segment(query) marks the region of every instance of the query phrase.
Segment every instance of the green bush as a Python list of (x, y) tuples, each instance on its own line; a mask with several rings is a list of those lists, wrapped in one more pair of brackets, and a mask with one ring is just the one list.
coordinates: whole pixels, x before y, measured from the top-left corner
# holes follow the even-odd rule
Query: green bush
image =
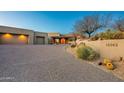
[(116, 32), (113, 36), (113, 39), (124, 39), (124, 33), (122, 32), (118, 32), (120, 31)]
[(91, 40), (94, 41), (99, 39), (99, 35), (97, 34), (93, 37), (91, 37)]
[(99, 36), (101, 38), (106, 40), (111, 39), (113, 39), (113, 35), (117, 32), (113, 31), (108, 30), (108, 31), (100, 33)]
[(99, 54), (94, 51), (91, 47), (87, 46), (81, 46), (77, 48), (77, 56), (82, 59), (87, 60), (91, 60), (89, 61), (96, 60), (98, 57), (99, 59)]
[(98, 40), (98, 38), (101, 38), (103, 40), (116, 39), (124, 39), (124, 32), (116, 31), (106, 30), (108, 31), (102, 32), (100, 33), (95, 35), (95, 36), (90, 39), (93, 40)]
[(76, 44), (71, 44), (71, 48), (75, 48), (76, 46)]
[(75, 41), (77, 39), (73, 38), (69, 38), (68, 41)]

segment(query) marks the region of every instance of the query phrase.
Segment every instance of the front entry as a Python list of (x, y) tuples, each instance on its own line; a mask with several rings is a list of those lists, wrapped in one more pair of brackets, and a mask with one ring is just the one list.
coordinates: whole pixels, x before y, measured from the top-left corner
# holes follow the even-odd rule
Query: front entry
[(61, 38), (61, 44), (66, 44), (66, 42), (65, 38)]

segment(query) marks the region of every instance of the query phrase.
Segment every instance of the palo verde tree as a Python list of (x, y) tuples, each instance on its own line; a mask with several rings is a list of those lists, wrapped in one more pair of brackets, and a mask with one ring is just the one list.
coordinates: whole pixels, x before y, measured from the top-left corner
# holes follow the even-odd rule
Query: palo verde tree
[(110, 21), (111, 17), (110, 15), (89, 15), (91, 16), (86, 16), (81, 20), (77, 21), (75, 25), (74, 26), (75, 31), (79, 32), (81, 34), (88, 34), (89, 39), (90, 38), (92, 34), (93, 33), (99, 29), (100, 29), (107, 26)]

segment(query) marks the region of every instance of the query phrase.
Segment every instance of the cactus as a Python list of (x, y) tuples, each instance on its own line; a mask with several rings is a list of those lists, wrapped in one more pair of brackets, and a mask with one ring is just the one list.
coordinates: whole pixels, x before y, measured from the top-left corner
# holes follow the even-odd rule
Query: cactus
[(105, 65), (107, 69), (112, 70), (114, 69), (114, 67), (112, 63), (112, 60), (108, 59), (104, 59), (103, 63), (104, 67)]
[(107, 69), (112, 70), (114, 69), (114, 67), (112, 63), (110, 62), (109, 61), (106, 65)]
[(107, 63), (111, 63), (111, 60), (109, 59), (104, 59), (103, 64), (106, 65)]

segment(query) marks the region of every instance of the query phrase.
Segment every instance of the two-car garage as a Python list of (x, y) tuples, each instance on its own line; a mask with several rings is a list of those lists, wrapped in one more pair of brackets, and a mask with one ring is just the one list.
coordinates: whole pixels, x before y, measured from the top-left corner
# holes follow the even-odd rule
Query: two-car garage
[(21, 35), (13, 34), (5, 33), (1, 33), (0, 36), (0, 44), (28, 44), (28, 36), (26, 35), (19, 34)]
[(21, 45), (28, 44), (48, 44), (48, 34), (46, 33), (40, 32), (36, 32), (32, 30), (23, 29), (17, 28), (12, 27), (0, 26), (0, 45), (7, 44), (20, 44), (18, 45), (23, 44)]

